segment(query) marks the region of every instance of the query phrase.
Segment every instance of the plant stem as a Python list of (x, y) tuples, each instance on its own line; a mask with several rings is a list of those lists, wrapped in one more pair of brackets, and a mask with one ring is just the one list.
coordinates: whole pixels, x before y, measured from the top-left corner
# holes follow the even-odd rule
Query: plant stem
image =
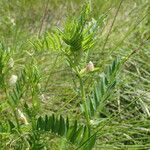
[(85, 113), (86, 123), (87, 121), (87, 126), (90, 127), (90, 120), (88, 112), (88, 110), (86, 102), (86, 98), (84, 86), (82, 78), (79, 74), (78, 76), (80, 84), (81, 96), (82, 102), (84, 106)]
[[(17, 115), (17, 113), (15, 107), (16, 106), (14, 106), (10, 103), (8, 103), (11, 108), (16, 122), (17, 126), (18, 132), (21, 133), (19, 122)], [(7, 98), (9, 99), (9, 95), (7, 91), (7, 89), (5, 84), (4, 82), (4, 88), (3, 86), (4, 90), (5, 93)]]

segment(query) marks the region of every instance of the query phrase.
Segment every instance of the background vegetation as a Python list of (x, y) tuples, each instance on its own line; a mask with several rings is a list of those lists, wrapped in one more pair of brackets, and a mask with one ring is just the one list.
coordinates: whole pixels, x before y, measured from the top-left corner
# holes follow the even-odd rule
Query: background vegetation
[[(8, 150), (9, 149), (36, 149), (82, 149), (81, 145), (87, 140), (89, 146), (86, 142), (83, 149), (88, 149), (94, 145), (92, 143), (95, 139), (91, 138), (91, 143), (89, 138), (96, 132), (96, 142), (93, 149), (100, 150), (126, 149), (133, 150), (146, 150), (150, 149), (150, 62), (150, 46), (149, 42), (150, 30), (150, 0), (91, 0), (91, 12), (89, 17), (99, 21), (99, 26), (96, 32), (95, 45), (90, 50), (88, 54), (86, 63), (92, 61), (94, 65), (99, 70), (87, 76), (84, 81), (85, 91), (88, 96), (93, 92), (93, 87), (97, 86), (100, 76), (107, 72), (107, 68), (117, 58), (125, 61), (115, 76), (117, 83), (109, 92), (112, 96), (107, 97), (94, 117), (91, 117), (90, 121), (92, 128), (89, 134), (88, 128), (85, 127), (86, 121), (80, 107), (81, 102), (80, 93), (80, 89), (78, 80), (68, 64), (65, 56), (60, 49), (58, 37), (54, 34), (57, 27), (63, 31), (66, 20), (72, 20), (76, 16), (80, 16), (82, 7), (86, 1), (76, 0), (0, 0), (0, 39), (1, 43), (0, 48), (0, 149)], [(51, 130), (45, 125), (48, 122), (45, 115), (50, 116), (49, 119), (56, 123), (51, 125), (52, 133), (44, 132)], [(78, 125), (77, 132), (67, 129), (67, 117), (74, 130), (77, 119)], [(13, 74), (18, 77), (16, 84), (12, 86), (11, 78)], [(86, 138), (79, 142), (81, 138), (81, 131), (84, 133), (82, 136)], [(71, 135), (64, 135), (66, 130)], [(110, 77), (110, 82), (115, 78)], [(36, 132), (36, 128), (41, 131)], [(20, 110), (20, 119), (18, 110)], [(92, 112), (92, 107), (89, 111)]]

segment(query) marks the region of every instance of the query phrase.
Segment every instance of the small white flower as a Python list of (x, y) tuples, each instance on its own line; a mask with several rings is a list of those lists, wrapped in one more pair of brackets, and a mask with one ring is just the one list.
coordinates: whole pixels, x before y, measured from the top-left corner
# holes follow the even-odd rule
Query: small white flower
[(20, 122), (27, 125), (29, 124), (24, 114), (18, 109), (18, 113)]
[(8, 62), (8, 66), (11, 68), (13, 68), (14, 64), (14, 62), (13, 58), (10, 58)]
[(39, 97), (43, 103), (44, 101), (45, 103), (46, 99), (44, 95), (43, 93), (42, 95), (39, 96), (41, 97)]
[(10, 79), (9, 80), (10, 85), (14, 85), (17, 81), (18, 77), (16, 75), (12, 75)]
[(90, 61), (86, 66), (85, 68), (80, 71), (81, 76), (82, 74), (86, 74), (87, 73), (95, 70), (94, 65), (92, 61)]
[(93, 125), (95, 124), (95, 121), (94, 120), (90, 120), (90, 124)]
[(16, 25), (15, 20), (14, 18), (10, 18), (10, 21), (14, 27)]
[(87, 65), (86, 67), (86, 71), (89, 72), (94, 70), (94, 66), (93, 62), (90, 61)]
[(90, 125), (95, 126), (96, 126), (102, 121), (98, 120), (90, 120)]

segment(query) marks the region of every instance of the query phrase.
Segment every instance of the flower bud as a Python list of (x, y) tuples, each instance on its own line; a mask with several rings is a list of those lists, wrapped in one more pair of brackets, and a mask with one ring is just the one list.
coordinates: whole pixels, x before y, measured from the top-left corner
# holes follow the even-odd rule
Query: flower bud
[(95, 70), (94, 65), (91, 61), (86, 65), (86, 67), (80, 71), (81, 76), (82, 75)]
[(87, 72), (94, 71), (94, 65), (91, 61), (87, 64), (86, 69)]
[(29, 124), (24, 114), (18, 109), (18, 113), (20, 122), (27, 125)]

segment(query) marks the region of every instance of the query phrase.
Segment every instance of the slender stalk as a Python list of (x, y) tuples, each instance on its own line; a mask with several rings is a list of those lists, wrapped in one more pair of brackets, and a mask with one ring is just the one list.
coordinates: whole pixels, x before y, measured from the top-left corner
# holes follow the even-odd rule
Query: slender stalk
[[(74, 64), (70, 58), (70, 66), (77, 76), (79, 80), (80, 86), (81, 97), (83, 106), (85, 111), (85, 115), (87, 126), (89, 129), (90, 127), (90, 119), (87, 106), (86, 100), (86, 96), (83, 82), (82, 77), (79, 72), (79, 68), (76, 66), (74, 66)], [(70, 57), (68, 56), (67, 56), (68, 58)]]
[(80, 84), (81, 96), (82, 102), (84, 106), (85, 112), (85, 116), (88, 128), (89, 126), (90, 128), (90, 120), (88, 112), (88, 110), (86, 102), (86, 98), (84, 86), (82, 78), (79, 74), (78, 76)]

